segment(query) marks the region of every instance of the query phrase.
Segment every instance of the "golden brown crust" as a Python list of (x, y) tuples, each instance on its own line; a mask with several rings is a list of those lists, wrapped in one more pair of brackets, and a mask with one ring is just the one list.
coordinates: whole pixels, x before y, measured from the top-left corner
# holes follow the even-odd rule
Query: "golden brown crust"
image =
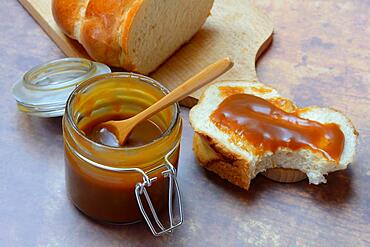
[(120, 46), (117, 34), (120, 24), (120, 19), (124, 11), (128, 1), (104, 0), (90, 0), (87, 6), (84, 20), (81, 27), (81, 34), (80, 41), (83, 45), (90, 56), (96, 60), (114, 66), (120, 66), (120, 62), (121, 46)]
[(131, 71), (138, 72), (136, 67), (133, 64), (133, 63), (128, 55), (129, 45), (129, 39), (130, 33), (132, 29), (131, 28), (135, 17), (143, 3), (143, 0), (137, 0), (132, 4), (125, 21), (122, 25), (123, 25), (122, 38), (122, 46), (123, 52), (125, 55), (125, 59), (123, 62), (123, 66), (129, 70)]
[(65, 34), (74, 39), (77, 39), (74, 35), (74, 30), (76, 21), (79, 19), (79, 14), (82, 4), (80, 0), (53, 0), (52, 5), (52, 11), (54, 18), (55, 21)]
[(222, 147), (215, 144), (212, 145), (209, 141), (212, 140), (198, 133), (195, 133), (193, 141), (193, 150), (200, 163), (201, 166), (217, 174), (222, 178), (227, 180), (232, 183), (238, 186), (247, 190), (249, 189), (250, 181), (251, 179), (249, 175), (250, 168), (249, 164), (246, 160), (237, 158), (237, 157), (230, 155), (230, 152), (226, 152)]
[(122, 24), (122, 48), (125, 54), (128, 54), (128, 35), (130, 31), (134, 18), (139, 10), (143, 2), (143, 0), (137, 0), (131, 4), (130, 8), (128, 11), (124, 21)]
[(121, 66), (122, 66), (128, 69), (128, 70), (137, 72), (135, 67), (132, 62), (129, 58), (128, 53), (129, 47), (129, 43), (128, 45), (129, 40), (128, 38), (131, 31), (132, 24), (134, 20), (134, 18), (140, 9), (143, 3), (143, 0), (135, 0), (137, 1), (132, 1), (124, 20), (121, 25), (121, 44), (123, 54), (125, 59), (121, 60)]

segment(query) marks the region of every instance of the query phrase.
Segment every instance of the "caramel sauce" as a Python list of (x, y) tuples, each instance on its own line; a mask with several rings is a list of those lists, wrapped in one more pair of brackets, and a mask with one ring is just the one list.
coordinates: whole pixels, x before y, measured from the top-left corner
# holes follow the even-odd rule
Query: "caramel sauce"
[[(245, 89), (244, 87), (236, 86), (221, 86), (219, 87), (220, 95), (223, 97), (227, 97), (236, 94), (241, 94), (245, 93)], [(261, 87), (250, 87), (251, 90), (256, 93), (264, 94), (271, 93), (273, 89)]]
[(318, 122), (302, 118), (298, 116), (297, 112), (288, 113), (280, 109), (268, 101), (252, 95), (244, 94), (235, 94), (225, 99), (211, 115), (211, 121), (221, 130), (227, 132), (232, 133), (232, 139), (244, 140), (250, 143), (260, 152), (268, 151), (275, 152), (279, 148), (288, 148), (292, 150), (297, 150), (303, 148), (308, 148), (314, 151), (318, 151), (325, 155), (328, 159), (332, 159), (339, 162), (344, 146), (344, 135), (337, 124), (332, 123), (328, 124), (322, 124)]
[(272, 92), (272, 89), (263, 87), (251, 87), (251, 90), (257, 93), (265, 94), (268, 93)]
[(287, 99), (279, 97), (275, 97), (277, 98), (272, 98), (267, 101), (271, 102), (274, 105), (283, 110), (287, 112), (291, 112), (295, 111), (297, 107), (295, 105), (293, 102)]
[(220, 86), (219, 88), (220, 94), (222, 97), (226, 97), (236, 94), (240, 94), (244, 93), (244, 89), (243, 87), (227, 86)]
[[(149, 120), (145, 120), (136, 125), (130, 134), (128, 138), (125, 143), (124, 147), (135, 147), (142, 146), (151, 142), (159, 137), (162, 133), (161, 128), (153, 122)], [(105, 128), (99, 128), (98, 125), (93, 124), (96, 126), (85, 126), (87, 129), (83, 129), (84, 133), (92, 140), (96, 142), (107, 146), (116, 147), (121, 147), (117, 139), (114, 134), (109, 131)], [(119, 119), (115, 118), (117, 120), (125, 119), (128, 117), (120, 117)]]

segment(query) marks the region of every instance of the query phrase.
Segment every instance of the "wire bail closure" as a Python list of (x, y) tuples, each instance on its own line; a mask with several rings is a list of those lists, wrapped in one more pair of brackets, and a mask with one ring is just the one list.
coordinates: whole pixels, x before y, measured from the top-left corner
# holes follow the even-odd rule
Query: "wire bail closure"
[[(162, 171), (162, 176), (169, 179), (168, 201), (168, 205), (169, 227), (165, 228), (162, 223), (159, 219), (146, 188), (152, 186), (153, 182), (157, 181), (157, 177), (149, 178), (145, 173), (143, 176), (143, 182), (136, 184), (135, 189), (135, 194), (139, 208), (145, 220), (151, 231), (154, 236), (160, 236), (166, 233), (170, 233), (175, 228), (179, 226), (183, 223), (183, 217), (181, 195), (176, 177), (176, 170), (169, 160), (169, 156), (173, 153), (175, 149), (174, 149), (165, 156), (165, 164), (166, 170)], [(143, 193), (156, 225), (155, 227), (143, 205), (142, 198)], [(174, 191), (175, 189), (178, 207), (178, 217), (175, 217), (173, 213), (173, 197)], [(175, 222), (175, 218), (179, 219)]]

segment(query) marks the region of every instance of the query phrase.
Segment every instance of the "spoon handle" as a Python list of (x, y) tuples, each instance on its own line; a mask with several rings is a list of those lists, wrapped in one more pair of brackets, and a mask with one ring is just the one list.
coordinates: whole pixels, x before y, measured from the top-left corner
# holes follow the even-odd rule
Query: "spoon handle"
[(214, 80), (227, 71), (234, 65), (230, 58), (223, 58), (205, 68), (200, 72), (186, 81), (171, 92), (149, 107), (145, 110), (136, 115), (135, 118), (141, 121), (148, 118), (172, 104), (179, 101), (198, 89), (204, 86), (210, 82)]

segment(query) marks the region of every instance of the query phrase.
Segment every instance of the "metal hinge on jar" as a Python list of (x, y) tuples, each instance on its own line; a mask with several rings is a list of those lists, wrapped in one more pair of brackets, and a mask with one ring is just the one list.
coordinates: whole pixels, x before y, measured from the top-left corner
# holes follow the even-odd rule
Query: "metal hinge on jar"
[[(149, 178), (145, 173), (143, 176), (143, 182), (137, 183), (135, 189), (135, 193), (139, 208), (153, 235), (155, 236), (159, 236), (165, 233), (169, 233), (175, 228), (179, 226), (183, 223), (183, 215), (182, 208), (181, 195), (176, 177), (176, 170), (169, 160), (170, 155), (174, 152), (175, 149), (165, 156), (165, 164), (163, 165), (166, 169), (161, 173), (164, 177), (169, 179), (168, 203), (168, 207), (169, 227), (164, 227), (158, 216), (148, 193), (146, 188), (152, 186), (153, 182), (157, 181), (157, 177)], [(144, 195), (145, 200), (149, 207), (152, 216), (154, 220), (155, 224), (154, 225), (145, 209), (142, 200), (142, 195)], [(173, 213), (173, 202), (174, 191), (177, 202), (178, 208), (177, 213), (177, 218)]]

